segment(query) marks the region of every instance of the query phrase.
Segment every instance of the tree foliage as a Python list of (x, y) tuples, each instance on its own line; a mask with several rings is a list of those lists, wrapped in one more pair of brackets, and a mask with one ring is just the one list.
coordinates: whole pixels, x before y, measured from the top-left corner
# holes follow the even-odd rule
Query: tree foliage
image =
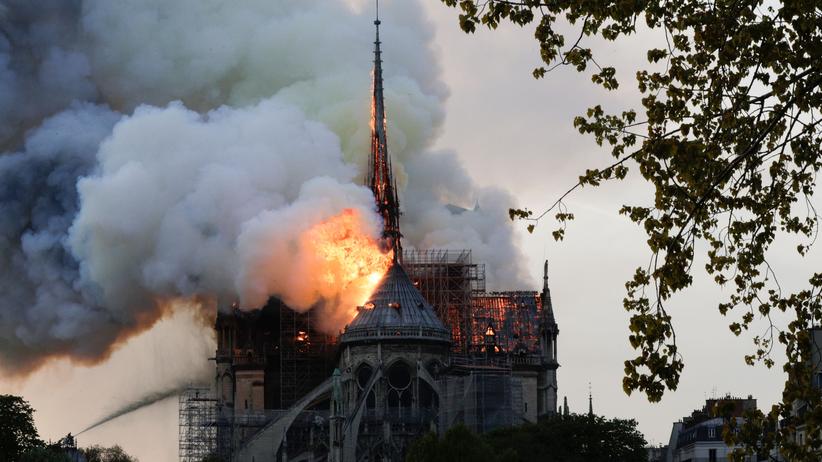
[(81, 452), (85, 457), (88, 462), (138, 462), (137, 459), (127, 454), (121, 447), (117, 445), (110, 447), (103, 447), (98, 445), (94, 445), (81, 450)]
[(27, 450), (21, 457), (20, 462), (72, 462), (68, 455), (57, 445), (43, 445)]
[(570, 414), (553, 416), (543, 419), (537, 424), (528, 424), (518, 427), (502, 429), (490, 433), (486, 438), (496, 454), (505, 454), (504, 460), (514, 462), (525, 462), (539, 460), (562, 462), (602, 462), (618, 460), (625, 462), (644, 462), (648, 459), (645, 447), (647, 443), (643, 436), (636, 428), (637, 422), (633, 420), (609, 419), (599, 416)]
[(491, 447), (478, 436), (462, 425), (458, 425), (448, 430), (440, 440), (433, 432), (425, 435), (415, 442), (409, 449), (406, 456), (407, 462), (494, 462), (498, 460), (492, 452)]
[(33, 421), (33, 408), (24, 400), (20, 397), (11, 395), (0, 395), (0, 460), (9, 461), (18, 461), (27, 452), (43, 445), (39, 437)]
[[(542, 65), (532, 72), (537, 79), (562, 66), (590, 74), (593, 83), (611, 91), (619, 87), (618, 72), (586, 44), (593, 40), (616, 40), (638, 33), (659, 37), (659, 43), (641, 50), (648, 64), (634, 71), (641, 98), (632, 109), (611, 114), (599, 104), (573, 120), (576, 129), (609, 147), (613, 158), (607, 167), (587, 170), (575, 185), (544, 213), (536, 216), (529, 210), (511, 210), (511, 218), (530, 220), (529, 231), (546, 215), (553, 212), (560, 225), (553, 237), (563, 239), (565, 223), (573, 218), (562, 201), (573, 190), (638, 174), (654, 188), (646, 203), (624, 205), (619, 212), (643, 228), (651, 256), (648, 264), (638, 267), (628, 282), (624, 307), (631, 313), (629, 341), (637, 356), (625, 362), (624, 390), (644, 392), (652, 402), (677, 387), (683, 367), (672, 319), (665, 306), (672, 296), (693, 284), (692, 267), (698, 249), (705, 249), (706, 271), (718, 285), (732, 287), (732, 293), (718, 304), (718, 311), (730, 317), (729, 328), (736, 336), (762, 322), (765, 327), (753, 332), (754, 348), (744, 361), (773, 367), (772, 350), (777, 343), (788, 353), (783, 369), (788, 375), (782, 402), (752, 425), (771, 429), (790, 416), (792, 403), (802, 399), (813, 411), (781, 428), (768, 444), (779, 445), (790, 460), (818, 460), (822, 443), (822, 405), (818, 391), (810, 386), (811, 350), (808, 328), (822, 323), (822, 271), (813, 274), (801, 290), (784, 292), (767, 258), (776, 238), (796, 244), (797, 259), (805, 256), (817, 237), (819, 220), (812, 198), (822, 161), (820, 131), (822, 95), (822, 6), (818, 0), (687, 0), (671, 1), (649, 0), (441, 0), (446, 4), (460, 9), (459, 22), (464, 32), (474, 32), (479, 25), (494, 29), (504, 21), (519, 25), (534, 24)], [(812, 430), (802, 448), (791, 442), (795, 425), (809, 425)], [(770, 320), (774, 311), (788, 313), (788, 325), (777, 326)], [(567, 22), (576, 30), (568, 36), (561, 32)]]
[[(0, 395), (0, 461), (17, 462), (68, 462), (70, 458), (62, 446), (63, 440), (59, 443), (47, 444), (41, 440), (33, 421), (34, 410), (23, 398), (12, 395)], [(138, 462), (136, 458), (129, 455), (119, 446), (105, 447), (95, 445), (78, 451), (85, 457), (88, 462)]]
[(407, 458), (409, 462), (471, 461), (488, 462), (528, 462), (536, 460), (551, 462), (603, 462), (617, 460), (627, 462), (644, 462), (648, 459), (645, 449), (646, 441), (636, 428), (636, 422), (632, 420), (613, 419), (609, 420), (599, 416), (571, 415), (557, 415), (544, 419), (537, 423), (496, 430), (486, 435), (479, 436), (460, 426), (450, 429), (440, 441), (434, 434), (426, 435), (411, 446)]

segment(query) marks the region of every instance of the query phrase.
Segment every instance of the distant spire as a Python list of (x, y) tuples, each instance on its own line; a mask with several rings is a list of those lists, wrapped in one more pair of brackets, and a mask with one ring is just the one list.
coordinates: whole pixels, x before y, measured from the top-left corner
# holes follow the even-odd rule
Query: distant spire
[(374, 194), (378, 213), (382, 216), (384, 224), (383, 238), (387, 239), (393, 250), (395, 262), (402, 258), (401, 236), (399, 221), (400, 211), (395, 179), (393, 179), (392, 165), (388, 150), (387, 140), (386, 119), (384, 101), (382, 67), (379, 32), (379, 0), (377, 0), (375, 21), (376, 35), (374, 53), (373, 86), (371, 128), (371, 151), (366, 182)]
[(591, 387), (591, 383), (589, 381), (589, 409), (588, 413), (589, 417), (593, 417), (592, 397)]
[(569, 416), (569, 410), (567, 396), (565, 396), (563, 400), (563, 415), (567, 416), (568, 414)]

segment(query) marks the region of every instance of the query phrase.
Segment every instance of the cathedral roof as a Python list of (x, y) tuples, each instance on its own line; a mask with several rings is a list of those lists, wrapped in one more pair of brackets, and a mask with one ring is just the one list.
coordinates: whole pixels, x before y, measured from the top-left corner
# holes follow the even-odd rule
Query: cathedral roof
[(433, 308), (414, 285), (400, 263), (395, 262), (389, 269), (367, 302), (359, 310), (358, 314), (346, 328), (340, 339), (344, 343), (382, 339), (389, 340), (406, 340), (410, 339), (450, 343), (450, 333), (437, 316)]

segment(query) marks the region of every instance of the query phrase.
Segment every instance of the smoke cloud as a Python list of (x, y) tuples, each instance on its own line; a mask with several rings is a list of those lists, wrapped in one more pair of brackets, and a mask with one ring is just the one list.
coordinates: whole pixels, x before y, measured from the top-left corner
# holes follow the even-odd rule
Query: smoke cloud
[(94, 287), (82, 284), (79, 263), (73, 256), (66, 240), (70, 228), (79, 208), (76, 186), (77, 179), (92, 172), (96, 166), (95, 151), (120, 116), (105, 108), (88, 104), (77, 104), (44, 121), (40, 127), (31, 132), (21, 150), (0, 156), (0, 268), (0, 349), (3, 367), (14, 369), (39, 364), (42, 359), (55, 351), (63, 351), (82, 359), (95, 358), (102, 348), (114, 341), (123, 325), (101, 304)]
[[(360, 12), (343, 2), (180, 0), (102, 0), (29, 2), (17, 0), (0, 3), (0, 151), (0, 256), (4, 270), (0, 277), (0, 368), (19, 373), (30, 371), (49, 358), (61, 356), (92, 362), (106, 355), (120, 341), (161, 318), (168, 299), (194, 298), (224, 305), (235, 299), (252, 308), (274, 294), (298, 309), (326, 306), (329, 330), (345, 323), (345, 312), (330, 308), (353, 305), (363, 289), (361, 282), (349, 280), (346, 257), (317, 259), (319, 241), (304, 236), (337, 235), (352, 248), (365, 248), (368, 265), (356, 267), (357, 276), (369, 278), (369, 267), (381, 265), (383, 255), (367, 244), (379, 236), (380, 225), (369, 190), (361, 186), (369, 145), (369, 92), (373, 28), (370, 9)], [(472, 248), (475, 260), (487, 263), (489, 287), (530, 287), (506, 212), (515, 200), (503, 191), (476, 187), (452, 153), (430, 153), (430, 145), (441, 128), (447, 91), (440, 79), (432, 31), (415, 2), (386, 2), (383, 33), (389, 145), (401, 192), (407, 247)]]
[(92, 101), (96, 99), (96, 89), (91, 80), (91, 65), (78, 40), (78, 23), (80, 16), (80, 2), (71, 0), (48, 0), (33, 2), (26, 0), (6, 0), (0, 3), (0, 150), (11, 148), (22, 142), (23, 133), (40, 122), (44, 118), (63, 110), (74, 100)]

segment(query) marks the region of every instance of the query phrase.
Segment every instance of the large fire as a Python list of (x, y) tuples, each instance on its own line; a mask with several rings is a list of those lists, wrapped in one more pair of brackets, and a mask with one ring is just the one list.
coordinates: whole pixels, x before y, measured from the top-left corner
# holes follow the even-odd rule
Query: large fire
[(393, 256), (391, 252), (383, 252), (379, 242), (364, 233), (363, 219), (359, 212), (353, 209), (347, 209), (341, 213), (313, 227), (303, 235), (303, 244), (313, 249), (317, 258), (323, 262), (320, 266), (319, 282), (333, 288), (341, 294), (339, 305), (333, 316), (344, 325), (352, 319), (357, 313), (356, 307), (364, 304), (390, 266)]

